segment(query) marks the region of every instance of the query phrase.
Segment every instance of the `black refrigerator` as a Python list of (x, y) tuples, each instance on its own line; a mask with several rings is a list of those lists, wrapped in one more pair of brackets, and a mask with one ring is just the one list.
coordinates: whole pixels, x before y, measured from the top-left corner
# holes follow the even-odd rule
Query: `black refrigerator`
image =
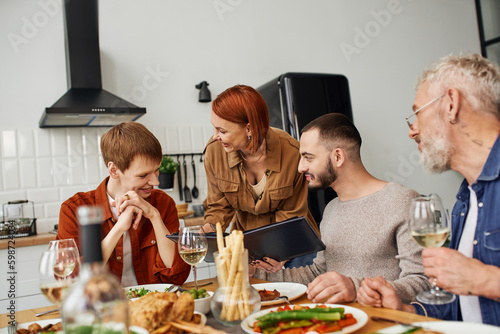
[[(257, 90), (264, 98), (268, 107), (271, 126), (285, 130), (296, 139), (300, 139), (300, 130), (312, 120), (326, 113), (341, 113), (352, 119), (352, 110), (349, 91), (348, 81), (345, 76), (337, 74), (309, 73), (285, 73), (257, 88)], [(309, 191), (308, 200), (309, 209), (318, 224), (320, 223), (326, 204), (337, 196), (331, 188), (318, 191)]]

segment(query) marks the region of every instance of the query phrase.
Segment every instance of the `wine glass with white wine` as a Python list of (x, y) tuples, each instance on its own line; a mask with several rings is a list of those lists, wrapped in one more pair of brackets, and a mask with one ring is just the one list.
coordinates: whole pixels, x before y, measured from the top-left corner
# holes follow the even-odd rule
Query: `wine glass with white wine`
[(199, 264), (203, 261), (207, 253), (208, 245), (206, 237), (202, 226), (189, 226), (180, 228), (178, 242), (178, 249), (180, 255), (184, 261), (192, 266), (194, 275), (195, 289), (198, 290), (196, 267)]
[(39, 274), (40, 288), (42, 292), (47, 298), (48, 300), (57, 305), (60, 306), (69, 289), (76, 280), (80, 265), (80, 259), (78, 250), (76, 248), (71, 247), (67, 248), (55, 248), (44, 251), (40, 259), (39, 268)]
[[(447, 211), (445, 209), (439, 196), (433, 194), (428, 197), (418, 197), (412, 199), (409, 214), (409, 227), (413, 240), (419, 245), (425, 248), (441, 247), (447, 240), (450, 233), (450, 222)], [(456, 296), (450, 292), (440, 289), (436, 284), (435, 277), (432, 281), (432, 286), (430, 290), (426, 291), (421, 291), (416, 297), (418, 301), (428, 304), (446, 304), (455, 300)]]
[[(53, 240), (49, 242), (49, 250), (55, 249), (66, 248), (74, 248), (77, 253), (78, 254), (80, 259), (80, 264), (82, 260), (82, 259), (79, 254), (79, 251), (76, 244), (75, 240), (72, 238), (68, 239), (61, 239)], [(77, 266), (73, 272), (71, 274), (72, 277), (75, 278), (79, 275), (79, 266)]]

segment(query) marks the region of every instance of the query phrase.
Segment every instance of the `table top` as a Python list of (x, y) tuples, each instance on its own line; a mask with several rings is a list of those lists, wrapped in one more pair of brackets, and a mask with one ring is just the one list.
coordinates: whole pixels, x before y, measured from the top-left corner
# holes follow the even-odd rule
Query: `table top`
[[(355, 307), (362, 310), (367, 313), (369, 317), (373, 316), (377, 316), (410, 323), (412, 322), (431, 321), (435, 321), (436, 319), (405, 312), (388, 309), (367, 307), (362, 306), (357, 303), (345, 303), (345, 305)], [(47, 315), (36, 317), (35, 314), (56, 308), (54, 305), (40, 308), (16, 312), (16, 319), (18, 323), (30, 322), (39, 320), (60, 318), (60, 312), (51, 313)], [(362, 328), (355, 332), (357, 334), (362, 334), (375, 333), (377, 330), (395, 325), (394, 323), (383, 321), (374, 321), (369, 319), (367, 324)], [(224, 330), (229, 333), (245, 333), (240, 326), (229, 327), (225, 327), (219, 324), (212, 315), (209, 314), (207, 324), (218, 329)], [(198, 283), (212, 282), (211, 284), (203, 287), (210, 291), (215, 291), (218, 287), (217, 278), (201, 280)], [(0, 314), (0, 328), (8, 327), (8, 314)], [(308, 303), (312, 302), (304, 295), (296, 299), (291, 302), (295, 304)], [(266, 282), (251, 278), (249, 283), (253, 284)], [(263, 310), (271, 307), (262, 307)]]

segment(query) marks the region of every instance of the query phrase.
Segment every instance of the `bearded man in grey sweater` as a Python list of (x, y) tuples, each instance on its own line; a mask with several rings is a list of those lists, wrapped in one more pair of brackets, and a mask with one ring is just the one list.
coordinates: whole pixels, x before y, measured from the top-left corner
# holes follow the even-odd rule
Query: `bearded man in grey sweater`
[(365, 277), (382, 276), (393, 285), (400, 298), (408, 303), (414, 300), (418, 292), (429, 288), (428, 278), (424, 275), (421, 260), (421, 248), (412, 240), (408, 230), (407, 217), (411, 199), (420, 195), (416, 192), (395, 183), (383, 181), (374, 177), (365, 169), (360, 156), (361, 136), (353, 124), (344, 114), (330, 113), (317, 118), (303, 128), (300, 143), (301, 160), (298, 167), (308, 180), (310, 189), (324, 189), (331, 186), (339, 195), (326, 206), (320, 226), (322, 240), (326, 246), (325, 250), (318, 253), (313, 264), (298, 268), (282, 269), (282, 263), (269, 258), (264, 261), (253, 261), (254, 267), (250, 266), (250, 273), (253, 277), (270, 281), (288, 281), (308, 284), (307, 297), (314, 302), (338, 303), (355, 301), (361, 283)]

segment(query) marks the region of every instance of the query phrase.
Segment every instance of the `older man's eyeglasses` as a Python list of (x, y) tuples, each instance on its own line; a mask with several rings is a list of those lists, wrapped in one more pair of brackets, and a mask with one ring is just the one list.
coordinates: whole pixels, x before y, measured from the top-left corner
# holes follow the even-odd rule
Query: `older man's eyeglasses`
[(418, 113), (433, 103), (437, 101), (441, 98), (447, 94), (445, 93), (442, 94), (442, 95), (434, 99), (429, 102), (412, 113), (410, 116), (406, 117), (406, 121), (410, 129), (411, 129), (414, 122), (415, 121), (410, 119), (418, 114), (416, 113)]

